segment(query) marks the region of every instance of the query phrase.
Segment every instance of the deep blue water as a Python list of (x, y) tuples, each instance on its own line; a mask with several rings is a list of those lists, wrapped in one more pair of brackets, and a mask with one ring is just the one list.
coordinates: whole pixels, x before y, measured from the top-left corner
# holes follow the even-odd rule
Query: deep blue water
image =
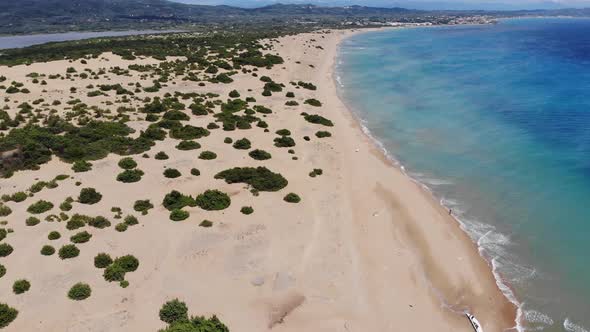
[(337, 70), (342, 96), (372, 134), (411, 176), (425, 184), (456, 214), (472, 238), (480, 245), (483, 255), (492, 261), (497, 271), (513, 289), (513, 294), (521, 305), (527, 328), (548, 331), (587, 331), (590, 324), (590, 19), (516, 19), (501, 21), (498, 25), (401, 29), (362, 34), (344, 41), (341, 47)]

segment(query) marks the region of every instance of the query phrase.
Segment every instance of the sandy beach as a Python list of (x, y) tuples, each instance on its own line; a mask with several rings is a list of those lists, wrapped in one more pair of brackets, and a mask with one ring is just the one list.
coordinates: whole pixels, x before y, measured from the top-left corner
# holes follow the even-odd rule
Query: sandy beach
[[(145, 174), (137, 184), (116, 182), (121, 156), (112, 154), (94, 163), (91, 172), (73, 173), (71, 165), (55, 158), (36, 171), (20, 171), (10, 178), (0, 180), (2, 195), (26, 190), (37, 180), (49, 180), (60, 174), (72, 175), (55, 189), (46, 189), (19, 203), (7, 202), (13, 213), (3, 218), (14, 231), (4, 240), (15, 248), (11, 255), (0, 260), (8, 271), (0, 280), (0, 300), (19, 310), (19, 316), (5, 331), (155, 331), (166, 326), (158, 317), (158, 311), (165, 301), (178, 298), (187, 303), (191, 315), (216, 315), (233, 331), (474, 331), (463, 314), (466, 309), (477, 316), (486, 332), (510, 331), (515, 325), (516, 307), (501, 294), (488, 263), (480, 256), (476, 246), (435, 198), (390, 162), (365, 133), (338, 96), (333, 70), (339, 43), (354, 31), (333, 31), (286, 36), (270, 42), (286, 62), (271, 69), (259, 69), (257, 77), (243, 73), (235, 74), (233, 83), (199, 86), (194, 82), (176, 79), (158, 92), (216, 92), (223, 101), (234, 88), (244, 97), (251, 96), (274, 112), (265, 116), (270, 132), (258, 128), (232, 131), (212, 130), (209, 136), (199, 139), (202, 149), (184, 152), (175, 148), (179, 141), (167, 137), (148, 152), (151, 158), (133, 156)], [(33, 227), (25, 225), (28, 205), (40, 199), (53, 202), (56, 208), (38, 217), (59, 213), (58, 205), (68, 197), (77, 197), (82, 187), (93, 187), (104, 196), (97, 205), (74, 204), (70, 213), (107, 216), (115, 224), (111, 207), (121, 207), (123, 215), (135, 214), (140, 224), (120, 233), (112, 229), (86, 229), (94, 235), (90, 241), (79, 245), (80, 256), (62, 261), (56, 255), (47, 257), (38, 252), (44, 244), (65, 245), (76, 231), (65, 230), (65, 222), (43, 222)], [(83, 79), (50, 81), (47, 87), (29, 84), (28, 73), (63, 74), (70, 66), (95, 70), (138, 63), (155, 64), (154, 58), (129, 61), (108, 53), (84, 63), (63, 61), (0, 68), (0, 72), (10, 80), (24, 82), (32, 93), (9, 95), (0, 91), (13, 116), (19, 103), (40, 98), (63, 101), (57, 112), (65, 115), (68, 99), (77, 98), (90, 105), (106, 108), (113, 96), (88, 97), (86, 85), (99, 83)], [(205, 211), (197, 207), (188, 208), (191, 217), (181, 222), (169, 221), (169, 213), (160, 202), (172, 189), (195, 196), (208, 189), (218, 189), (231, 195), (231, 207), (220, 211)], [(265, 166), (287, 178), (290, 184), (279, 192), (263, 192), (254, 197), (243, 184), (228, 184), (213, 175), (235, 166)], [(102, 279), (102, 271), (94, 267), (92, 258), (102, 251), (117, 256), (132, 254), (140, 260), (139, 268), (125, 277), (131, 283), (126, 289)], [(262, 162), (248, 157), (248, 153), (223, 142), (225, 137), (250, 139), (253, 147), (270, 152), (273, 158)], [(273, 145), (274, 131), (288, 128), (297, 143), (294, 155)], [(83, 302), (71, 301), (66, 295), (71, 285), (82, 281), (92, 286), (92, 296)], [(263, 85), (259, 77), (264, 75), (286, 85), (284, 92), (262, 97)], [(335, 124), (330, 128), (304, 121), (301, 112), (323, 115)], [(128, 76), (110, 74), (108, 84), (140, 82), (140, 73), (131, 71)], [(145, 217), (132, 210), (134, 201), (148, 198), (155, 206)], [(31, 283), (30, 291), (16, 296), (11, 289), (13, 281), (26, 277)], [(190, 125), (206, 127), (212, 116), (191, 116)], [(310, 81), (318, 90), (296, 89), (288, 82)], [(177, 168), (183, 175), (172, 180), (161, 175), (165, 168)], [(285, 106), (285, 92), (294, 91), (299, 106)], [(292, 191), (302, 198), (299, 204), (285, 203), (282, 197)], [(127, 124), (138, 131), (147, 128), (150, 122), (134, 119)], [(207, 149), (218, 154), (215, 160), (200, 160), (197, 155)], [(321, 108), (303, 104), (308, 97), (321, 100)], [(49, 241), (46, 235), (56, 229), (63, 235), (59, 240)], [(319, 139), (314, 134), (319, 130), (329, 130), (333, 136)], [(241, 206), (252, 206), (255, 212), (248, 216), (239, 212)], [(152, 156), (163, 150), (171, 158), (157, 161)], [(312, 178), (308, 175), (314, 169), (323, 169), (323, 175)], [(197, 226), (204, 219), (214, 221), (211, 228)], [(200, 176), (190, 176), (190, 168), (199, 168)], [(78, 87), (75, 94), (69, 94), (71, 87)]]

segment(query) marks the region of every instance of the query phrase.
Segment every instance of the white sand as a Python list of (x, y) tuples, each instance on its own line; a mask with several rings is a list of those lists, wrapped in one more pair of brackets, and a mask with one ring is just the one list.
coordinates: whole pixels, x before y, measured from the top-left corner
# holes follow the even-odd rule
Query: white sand
[[(166, 325), (157, 318), (162, 303), (176, 297), (186, 302), (192, 315), (217, 315), (233, 331), (341, 331), (473, 331), (461, 311), (467, 309), (478, 317), (486, 332), (502, 331), (514, 325), (514, 308), (501, 294), (487, 264), (479, 255), (475, 246), (433, 197), (391, 165), (363, 133), (337, 95), (331, 74), (338, 43), (352, 32), (339, 31), (328, 34), (306, 34), (281, 38), (276, 47), (287, 63), (259, 72), (287, 85), (286, 91), (294, 91), (300, 106), (286, 108), (284, 92), (268, 98), (261, 96), (263, 83), (253, 76), (239, 73), (232, 84), (199, 86), (194, 82), (179, 80), (158, 92), (218, 92), (224, 101), (229, 91), (236, 88), (243, 97), (252, 96), (275, 111), (266, 118), (271, 132), (266, 134), (259, 128), (229, 132), (214, 129), (209, 137), (198, 140), (204, 147), (195, 151), (179, 151), (174, 148), (178, 141), (169, 138), (149, 150), (150, 157), (163, 150), (171, 157), (165, 161), (134, 157), (145, 174), (139, 183), (125, 184), (115, 181), (120, 156), (112, 155), (94, 163), (92, 172), (72, 173), (70, 165), (54, 159), (37, 171), (24, 171), (0, 182), (1, 194), (27, 189), (36, 179), (49, 180), (59, 174), (72, 174), (74, 179), (62, 181), (57, 189), (46, 189), (21, 203), (6, 203), (15, 211), (5, 219), (14, 230), (5, 241), (15, 248), (14, 254), (0, 260), (9, 270), (0, 281), (0, 300), (19, 310), (19, 316), (5, 331), (154, 331)], [(59, 213), (58, 205), (68, 196), (77, 197), (80, 187), (93, 187), (103, 194), (102, 202), (89, 206), (75, 203), (71, 213), (106, 216), (115, 224), (110, 208), (116, 206), (139, 217), (140, 224), (120, 233), (111, 228), (101, 230), (85, 227), (94, 237), (87, 243), (79, 245), (81, 256), (67, 260), (43, 256), (38, 252), (45, 243), (60, 248), (76, 231), (65, 230), (65, 223), (43, 222), (35, 227), (25, 226), (26, 208), (39, 199), (51, 200), (56, 206), (50, 213)], [(194, 196), (212, 187), (230, 193), (233, 203), (226, 211), (210, 212), (190, 207), (191, 217), (183, 222), (171, 222), (161, 202), (165, 194), (174, 189)], [(289, 179), (288, 188), (254, 197), (242, 184), (229, 185), (212, 177), (226, 167), (263, 165)], [(79, 87), (78, 97), (92, 106), (114, 97), (86, 97), (85, 85), (98, 83), (91, 80), (51, 81), (45, 94), (38, 85), (25, 84), (33, 93), (10, 95), (11, 112), (20, 101), (39, 99), (68, 101), (70, 85)], [(113, 257), (133, 253), (141, 262), (138, 270), (127, 275), (130, 286), (124, 289), (103, 279), (102, 271), (93, 266), (93, 257), (100, 252), (109, 252)], [(26, 73), (65, 73), (66, 60), (43, 64), (0, 69), (11, 80), (31, 82)], [(226, 137), (251, 139), (253, 147), (269, 151), (274, 157), (267, 161), (256, 161), (222, 141)], [(273, 147), (274, 130), (290, 128), (297, 143), (295, 161), (286, 149)], [(78, 303), (65, 296), (71, 285), (81, 281), (92, 285), (92, 297)], [(336, 124), (331, 128), (310, 124), (299, 113), (303, 111), (324, 115)], [(91, 60), (86, 68), (120, 66), (125, 69), (130, 62), (105, 54), (109, 61)], [(132, 210), (134, 200), (149, 199), (157, 206), (144, 217)], [(12, 294), (12, 282), (25, 277), (33, 284), (30, 291), (21, 295)], [(319, 90), (294, 89), (287, 83), (300, 80), (315, 83)], [(179, 169), (184, 176), (167, 180), (162, 174), (165, 166)], [(290, 191), (302, 196), (301, 204), (288, 204), (281, 199)], [(204, 149), (218, 153), (218, 160), (204, 161), (196, 157)], [(135, 72), (131, 78), (112, 75), (109, 84), (139, 81)], [(191, 116), (191, 124), (205, 127), (214, 118)], [(324, 105), (318, 109), (302, 103), (307, 98), (318, 98)], [(58, 229), (63, 235), (58, 241), (47, 241), (48, 232)], [(317, 140), (316, 130), (329, 130), (334, 136)], [(307, 175), (314, 167), (323, 169), (323, 175), (312, 179)], [(243, 206), (253, 206), (255, 212), (247, 217), (238, 211)], [(215, 222), (212, 228), (197, 227), (204, 218)], [(202, 171), (200, 177), (192, 177), (188, 171), (194, 166)], [(146, 128), (147, 122), (129, 123), (134, 128)], [(302, 136), (311, 136), (311, 142), (303, 141)]]

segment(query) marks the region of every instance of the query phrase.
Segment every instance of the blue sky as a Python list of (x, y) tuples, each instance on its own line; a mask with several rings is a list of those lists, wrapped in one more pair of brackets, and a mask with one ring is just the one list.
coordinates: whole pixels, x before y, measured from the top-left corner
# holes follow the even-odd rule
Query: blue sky
[(400, 7), (422, 9), (528, 9), (545, 9), (581, 7), (590, 7), (590, 0), (173, 0), (186, 3), (215, 5), (222, 4), (243, 7), (255, 7), (262, 6), (274, 3), (310, 3), (318, 5), (338, 5), (338, 6), (355, 4), (362, 5), (380, 7)]

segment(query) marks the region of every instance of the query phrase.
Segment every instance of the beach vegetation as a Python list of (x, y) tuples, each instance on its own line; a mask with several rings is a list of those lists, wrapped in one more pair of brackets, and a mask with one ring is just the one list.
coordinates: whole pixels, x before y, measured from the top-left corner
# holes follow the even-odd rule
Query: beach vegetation
[(54, 254), (56, 250), (55, 249), (53, 246), (49, 245), (44, 245), (41, 250), (40, 253), (45, 256), (50, 256)]
[(51, 231), (48, 235), (48, 239), (51, 240), (56, 240), (60, 238), (61, 238), (61, 234), (57, 231)]
[(67, 296), (71, 299), (77, 301), (84, 300), (91, 296), (91, 287), (87, 284), (79, 282), (72, 286), (68, 292)]
[(129, 157), (124, 157), (126, 158), (122, 158), (118, 163), (118, 166), (123, 169), (128, 170), (129, 170), (133, 169), (137, 167), (137, 163), (133, 158)]
[(40, 214), (46, 212), (50, 210), (54, 207), (53, 203), (44, 200), (40, 200), (32, 204), (27, 208), (27, 212), (34, 214)]
[(75, 234), (70, 237), (71, 242), (76, 243), (85, 243), (89, 241), (92, 237), (92, 234), (91, 234), (86, 231), (82, 231)]
[(201, 152), (198, 158), (204, 160), (212, 160), (217, 158), (217, 154), (211, 151), (205, 151)]
[(16, 281), (15, 281), (12, 288), (14, 293), (17, 294), (22, 294), (26, 292), (30, 289), (31, 285), (29, 281), (25, 279), (21, 279)]
[(73, 244), (68, 244), (61, 247), (58, 252), (58, 256), (63, 260), (73, 258), (78, 256), (80, 252), (80, 250)]
[(180, 143), (176, 145), (176, 148), (179, 150), (187, 151), (188, 150), (193, 150), (201, 148), (201, 146), (198, 142), (194, 141), (181, 141)]
[(297, 194), (293, 193), (289, 193), (284, 197), (284, 201), (291, 203), (298, 203), (302, 200), (301, 199)]
[(97, 268), (101, 268), (99, 269), (105, 268), (111, 264), (112, 264), (113, 260), (110, 255), (109, 255), (105, 253), (100, 253), (94, 257), (94, 266)]
[(199, 176), (200, 175), (200, 171), (196, 168), (192, 168), (190, 171), (191, 175), (195, 176)]
[(273, 144), (277, 147), (292, 147), (296, 145), (294, 139), (288, 136), (282, 136), (274, 139), (275, 144)]
[(31, 216), (26, 219), (25, 224), (28, 226), (34, 226), (40, 223), (40, 219), (39, 219), (35, 217)]
[(185, 195), (175, 190), (173, 190), (165, 196), (162, 203), (164, 207), (170, 211), (178, 209), (181, 209), (186, 206), (190, 206), (192, 207), (196, 206), (195, 199), (190, 196)]
[(125, 169), (124, 171), (118, 174), (116, 180), (120, 182), (127, 183), (134, 183), (140, 181), (144, 173), (142, 170), (138, 169)]
[(12, 253), (14, 249), (13, 248), (10, 244), (6, 243), (0, 243), (0, 257), (6, 257), (10, 255)]
[(185, 303), (178, 300), (179, 299), (174, 299), (174, 300), (166, 302), (162, 307), (159, 312), (160, 321), (161, 320), (169, 324), (171, 324), (177, 321), (184, 321), (188, 320), (188, 309)]
[(250, 206), (245, 206), (241, 208), (240, 212), (246, 215), (249, 215), (253, 213), (254, 211), (254, 209)]
[(97, 216), (92, 218), (88, 221), (88, 225), (89, 225), (96, 228), (103, 229), (111, 226), (111, 222), (106, 218), (102, 216)]
[(322, 104), (319, 100), (312, 98), (304, 101), (304, 104), (308, 104), (308, 105), (316, 107), (321, 107), (322, 105)]
[(315, 124), (320, 124), (326, 126), (332, 127), (334, 123), (330, 120), (322, 116), (315, 114), (308, 114), (304, 116), (304, 119), (309, 122)]
[(326, 131), (319, 131), (315, 133), (316, 137), (321, 138), (331, 137), (333, 135), (330, 132)]
[(128, 225), (122, 222), (115, 225), (115, 230), (118, 232), (123, 232), (127, 230), (128, 229)]
[(18, 310), (15, 309), (11, 307), (4, 303), (0, 303), (0, 329), (3, 328), (7, 327), (9, 325), (17, 318), (18, 314)]
[(73, 171), (77, 173), (82, 172), (86, 172), (91, 170), (92, 169), (92, 165), (90, 162), (83, 160), (79, 160), (74, 162), (71, 168)]
[(93, 188), (82, 188), (78, 197), (78, 202), (84, 204), (93, 204), (97, 203), (102, 199), (102, 195)]
[(154, 158), (157, 160), (165, 160), (169, 159), (169, 157), (165, 152), (161, 151), (157, 153)]
[(256, 160), (267, 160), (272, 158), (271, 154), (263, 150), (259, 149), (257, 149), (250, 151), (249, 154), (250, 157)]
[(169, 218), (174, 221), (181, 221), (186, 219), (190, 216), (189, 212), (179, 209), (175, 209), (171, 211), (170, 214)]
[(246, 138), (241, 138), (243, 139), (236, 140), (233, 146), (236, 149), (241, 149), (246, 150), (251, 148), (251, 142)]
[(181, 172), (176, 169), (172, 168), (167, 168), (163, 173), (163, 175), (167, 178), (176, 178), (181, 176)]
[(231, 202), (230, 198), (227, 194), (222, 192), (218, 190), (208, 190), (203, 193), (198, 195), (195, 201), (197, 205), (201, 208), (205, 210), (221, 210), (225, 209), (230, 206)]
[(149, 201), (151, 200), (136, 200), (133, 207), (135, 211), (140, 212), (144, 215), (148, 214), (148, 211), (154, 207), (154, 205)]
[(251, 167), (237, 167), (228, 169), (218, 173), (215, 176), (216, 179), (224, 179), (228, 184), (237, 183), (243, 183), (247, 184), (258, 191), (277, 191), (287, 186), (288, 182), (281, 174), (275, 173), (264, 167), (259, 167), (255, 168)]

